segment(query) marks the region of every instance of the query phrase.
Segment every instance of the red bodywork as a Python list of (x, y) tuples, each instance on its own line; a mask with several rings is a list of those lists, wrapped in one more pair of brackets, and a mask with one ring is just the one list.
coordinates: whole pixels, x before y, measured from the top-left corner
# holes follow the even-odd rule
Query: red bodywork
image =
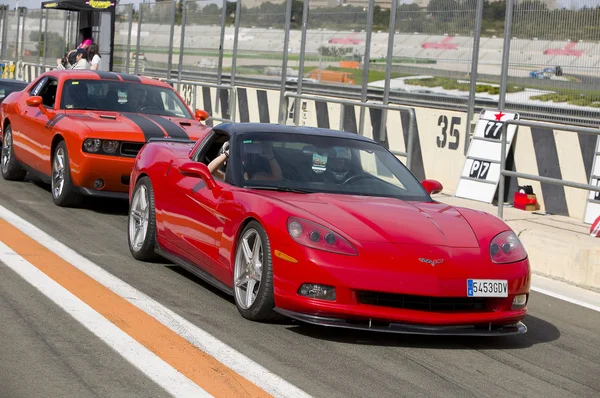
[[(137, 76), (106, 72), (71, 70), (58, 70), (44, 73), (28, 85), (24, 91), (11, 93), (1, 104), (1, 121), (2, 131), (10, 124), (12, 129), (13, 145), (15, 157), (21, 165), (45, 180), (49, 180), (51, 173), (51, 157), (56, 146), (60, 140), (65, 140), (68, 151), (72, 182), (84, 194), (95, 196), (104, 196), (127, 197), (129, 178), (136, 154), (150, 137), (168, 137), (174, 130), (180, 138), (194, 141), (204, 136), (210, 129), (200, 122), (198, 118), (186, 118), (164, 117), (137, 113), (130, 116), (125, 112), (61, 109), (61, 103), (65, 82), (71, 79), (105, 80), (163, 87), (175, 93), (192, 116), (193, 114), (178, 93), (166, 84), (157, 80)], [(27, 100), (34, 96), (30, 93), (44, 78), (52, 78), (58, 82), (55, 94), (53, 106), (32, 106), (27, 104)], [(104, 140), (115, 140), (125, 144), (117, 153), (112, 155), (88, 153), (82, 150), (83, 141), (88, 138), (94, 138)], [(98, 179), (103, 180), (104, 184), (101, 188), (94, 188), (94, 182)], [(159, 125), (156, 120), (160, 121), (163, 125)]]
[[(526, 315), (526, 306), (516, 309), (511, 308), (516, 294), (530, 294), (530, 269), (528, 259), (510, 264), (496, 264), (491, 261), (489, 249), (491, 240), (502, 231), (510, 231), (509, 227), (499, 219), (487, 213), (437, 202), (409, 202), (391, 198), (318, 193), (307, 195), (285, 192), (254, 190), (234, 186), (215, 180), (216, 188), (209, 190), (200, 178), (182, 175), (177, 169), (185, 163), (189, 164), (194, 148), (191, 144), (158, 142), (146, 145), (138, 156), (131, 178), (130, 201), (137, 180), (146, 174), (151, 180), (155, 198), (157, 242), (162, 250), (202, 269), (228, 288), (232, 288), (236, 244), (244, 225), (254, 218), (264, 227), (270, 241), (272, 258), (275, 306), (279, 312), (297, 319), (335, 326), (343, 319), (343, 327), (353, 327), (363, 321), (373, 330), (375, 322), (414, 325), (424, 328), (457, 325), (479, 325), (485, 330), (492, 325), (518, 324)], [(316, 222), (342, 235), (359, 251), (357, 256), (341, 255), (301, 246), (290, 237), (286, 222), (291, 215)], [(466, 299), (467, 279), (508, 279), (508, 298), (484, 298), (485, 308), (470, 310), (452, 310), (451, 298)], [(336, 300), (331, 302), (303, 297), (296, 292), (303, 283), (316, 283), (336, 287)], [(407, 301), (416, 300), (411, 309), (386, 306), (380, 293), (395, 294)], [(427, 304), (442, 298), (448, 298), (446, 310), (430, 310)], [(443, 259), (443, 264), (432, 265), (417, 260), (423, 257)], [(381, 305), (363, 303), (377, 298)], [(349, 319), (358, 322), (348, 326)], [(415, 305), (425, 306), (416, 310)]]

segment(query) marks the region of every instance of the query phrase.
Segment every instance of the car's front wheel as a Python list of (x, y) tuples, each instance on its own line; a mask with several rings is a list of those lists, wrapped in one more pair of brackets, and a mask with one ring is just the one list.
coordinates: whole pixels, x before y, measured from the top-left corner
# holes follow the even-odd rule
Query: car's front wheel
[(154, 194), (151, 182), (148, 177), (144, 176), (137, 183), (135, 187), (130, 207), (128, 218), (128, 243), (131, 254), (136, 259), (142, 261), (155, 261), (160, 257), (155, 253), (156, 231)]
[(264, 229), (257, 221), (253, 220), (246, 225), (241, 234), (237, 246), (234, 267), (234, 294), (236, 306), (243, 317), (250, 320), (259, 321), (271, 320), (277, 318), (277, 314), (273, 310), (274, 306), (272, 260), (270, 242)]
[(1, 169), (2, 175), (5, 180), (19, 181), (23, 181), (27, 173), (21, 166), (14, 155), (13, 141), (12, 134), (12, 129), (10, 125), (7, 125), (4, 134), (1, 153)]
[(81, 199), (81, 197), (72, 182), (69, 158), (66, 143), (65, 141), (60, 141), (54, 151), (52, 158), (52, 167), (51, 190), (54, 203), (58, 206), (65, 207), (73, 206), (79, 203)]

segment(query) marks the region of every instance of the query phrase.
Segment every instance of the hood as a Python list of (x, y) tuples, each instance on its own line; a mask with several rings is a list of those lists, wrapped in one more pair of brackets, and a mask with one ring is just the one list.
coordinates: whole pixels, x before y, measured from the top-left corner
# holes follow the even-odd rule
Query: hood
[[(210, 129), (210, 128), (195, 120), (154, 115), (112, 112), (106, 111), (68, 111), (65, 114), (69, 119), (83, 123), (99, 138), (111, 138), (123, 140), (140, 141), (147, 141), (151, 138), (162, 138), (167, 137), (197, 140), (205, 135)], [(111, 134), (125, 135), (125, 137), (115, 137)]]
[(328, 194), (314, 194), (303, 196), (288, 193), (270, 192), (269, 195), (310, 213), (334, 227), (348, 237), (359, 242), (372, 242), (402, 244), (420, 244), (461, 248), (479, 248), (478, 240), (466, 219), (453, 207), (442, 203), (410, 202), (392, 198), (372, 197)]

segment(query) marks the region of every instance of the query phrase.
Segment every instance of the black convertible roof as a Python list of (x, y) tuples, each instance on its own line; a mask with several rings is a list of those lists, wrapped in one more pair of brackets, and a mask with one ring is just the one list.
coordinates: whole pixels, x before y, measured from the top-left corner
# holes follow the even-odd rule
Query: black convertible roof
[(357, 140), (371, 143), (375, 143), (375, 141), (369, 138), (353, 133), (330, 129), (313, 127), (274, 124), (270, 123), (253, 123), (243, 122), (241, 123), (223, 123), (215, 126), (215, 129), (227, 132), (230, 135), (253, 133), (277, 133), (300, 134), (326, 136), (334, 138), (340, 138)]

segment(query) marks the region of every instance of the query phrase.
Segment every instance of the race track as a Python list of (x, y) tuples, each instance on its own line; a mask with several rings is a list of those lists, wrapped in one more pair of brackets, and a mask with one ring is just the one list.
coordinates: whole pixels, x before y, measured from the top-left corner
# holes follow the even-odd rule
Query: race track
[[(127, 202), (101, 200), (89, 201), (82, 209), (64, 209), (54, 206), (47, 186), (31, 182), (13, 183), (0, 179), (0, 205), (26, 220), (115, 276), (310, 395), (317, 397), (483, 396), (496, 397), (600, 397), (600, 312), (589, 309), (534, 292), (530, 299), (529, 316), (524, 320), (529, 329), (526, 335), (503, 338), (470, 338), (409, 336), (373, 334), (299, 326), (295, 323), (263, 324), (249, 322), (241, 318), (232, 300), (179, 268), (169, 264), (148, 264), (135, 261), (130, 255), (127, 244)], [(4, 264), (0, 264), (0, 383), (2, 394), (13, 397), (54, 396), (88, 396), (151, 397), (168, 396), (161, 388)]]

